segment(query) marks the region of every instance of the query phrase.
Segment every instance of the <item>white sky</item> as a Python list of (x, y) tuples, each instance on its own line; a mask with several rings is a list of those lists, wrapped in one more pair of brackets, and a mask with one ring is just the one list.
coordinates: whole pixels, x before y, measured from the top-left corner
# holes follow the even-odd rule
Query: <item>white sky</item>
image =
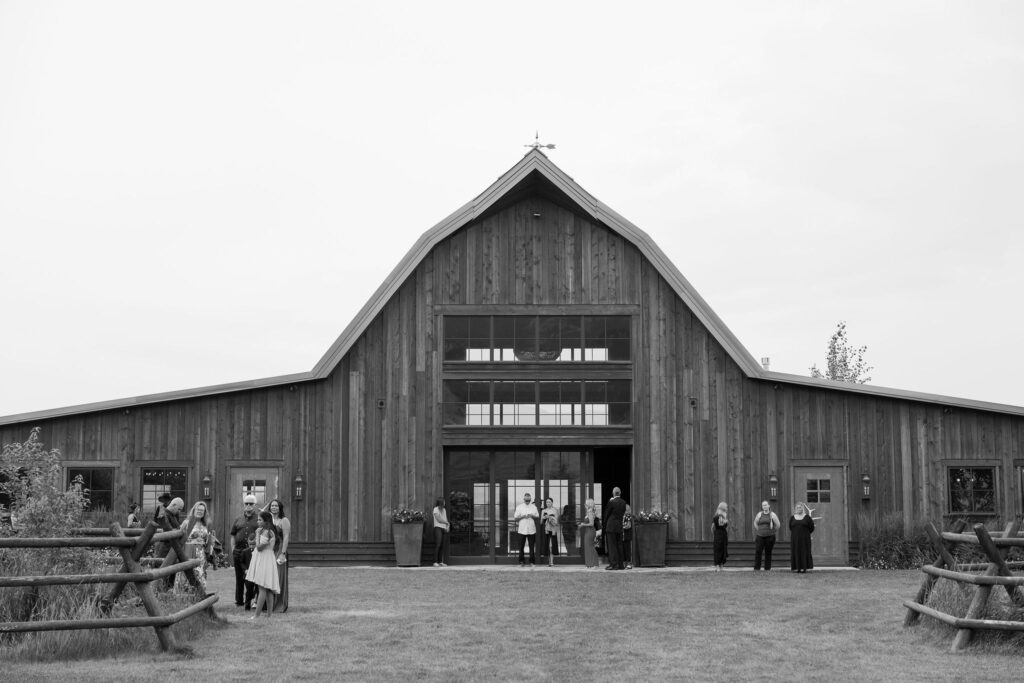
[(485, 188), (522, 156), (535, 131), (558, 147), (548, 157), (590, 192), (650, 235), (755, 357), (770, 356), (772, 370), (802, 374), (823, 359), (837, 321), (846, 319), (852, 344), (867, 345), (875, 385), (1024, 406), (1024, 327), (1018, 301), (1024, 289), (1024, 125), (1024, 2), (705, 3), (539, 2), (496, 3), (0, 2), (0, 415), (309, 371), (420, 235)]

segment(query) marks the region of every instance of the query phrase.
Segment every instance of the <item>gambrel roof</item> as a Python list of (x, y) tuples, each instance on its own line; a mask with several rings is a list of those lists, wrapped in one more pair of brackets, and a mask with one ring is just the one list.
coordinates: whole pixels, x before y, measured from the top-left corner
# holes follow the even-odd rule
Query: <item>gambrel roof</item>
[(393, 270), (310, 372), (135, 397), (1, 417), (0, 424), (4, 424), (174, 400), (226, 393), (326, 378), (334, 369), (392, 297), (436, 245), (514, 194), (517, 188), (531, 182), (538, 175), (576, 208), (629, 241), (655, 268), (749, 378), (783, 383), (804, 385), (882, 397), (903, 399), (1003, 413), (1024, 415), (1024, 407), (1014, 406), (876, 386), (839, 382), (765, 370), (742, 344), (647, 234), (588, 193), (537, 149), (533, 149), (482, 193), (423, 234)]

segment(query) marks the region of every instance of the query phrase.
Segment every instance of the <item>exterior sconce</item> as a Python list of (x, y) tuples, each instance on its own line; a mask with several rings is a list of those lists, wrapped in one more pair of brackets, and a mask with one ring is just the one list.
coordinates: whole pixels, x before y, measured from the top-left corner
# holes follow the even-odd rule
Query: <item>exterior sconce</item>
[(301, 474), (296, 474), (293, 484), (293, 500), (298, 501), (303, 500), (305, 491), (305, 483)]
[(778, 499), (778, 486), (779, 482), (778, 478), (775, 473), (770, 474), (768, 479), (769, 489), (769, 498), (774, 501)]
[(862, 492), (862, 499), (866, 500), (870, 499), (871, 495), (871, 487), (870, 489), (871, 480), (868, 474), (864, 473), (861, 478), (862, 484), (863, 485)]
[(206, 501), (210, 501), (212, 497), (212, 475), (208, 472), (203, 477), (201, 486), (202, 490), (202, 498)]

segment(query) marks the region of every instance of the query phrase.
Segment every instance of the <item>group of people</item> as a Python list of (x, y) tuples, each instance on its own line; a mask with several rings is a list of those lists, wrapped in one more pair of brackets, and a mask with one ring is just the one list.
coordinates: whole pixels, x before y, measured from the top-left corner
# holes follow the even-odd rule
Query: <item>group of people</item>
[[(616, 486), (601, 518), (597, 516), (595, 501), (591, 498), (586, 499), (584, 514), (578, 525), (577, 547), (583, 556), (586, 567), (595, 568), (599, 566), (599, 547), (603, 546), (608, 556), (607, 570), (618, 570), (631, 569), (632, 524), (629, 505), (622, 499), (620, 489)], [(527, 566), (527, 548), (529, 552), (529, 566), (536, 566), (538, 539), (541, 557), (546, 557), (548, 566), (554, 566), (554, 560), (560, 553), (559, 535), (562, 521), (552, 498), (545, 498), (543, 509), (538, 509), (530, 493), (524, 493), (522, 502), (515, 509), (513, 519), (517, 533), (519, 566)]]
[[(274, 499), (257, 511), (257, 499), (253, 494), (244, 495), (242, 515), (235, 519), (230, 529), (230, 552), (235, 573), (235, 604), (251, 612), (255, 599), (255, 618), (266, 608), (268, 617), (275, 611), (286, 612), (288, 608), (288, 562), (287, 553), (291, 529), (282, 500)], [(183, 499), (164, 493), (159, 496), (153, 519), (165, 531), (180, 529), (184, 531), (185, 559), (202, 559), (201, 564), (193, 569), (191, 575), (181, 572), (167, 578), (167, 588), (184, 587), (184, 580), (206, 593), (206, 568), (212, 563), (216, 537), (213, 530), (213, 521), (207, 504), (201, 501), (194, 504), (184, 520), (179, 517), (185, 506)], [(131, 503), (127, 520), (128, 529), (142, 527), (139, 505)], [(174, 551), (169, 543), (160, 541), (154, 544), (154, 557), (165, 558)]]
[(284, 504), (278, 499), (271, 500), (264, 508), (256, 510), (257, 500), (254, 495), (249, 494), (243, 497), (243, 512), (232, 524), (229, 534), (231, 555), (235, 573), (235, 604), (250, 612), (255, 606), (255, 612), (249, 619), (256, 619), (266, 607), (268, 619), (274, 611), (286, 612), (288, 608), (288, 562), (287, 553), (290, 534), (290, 522), (286, 516)]
[[(801, 574), (814, 567), (811, 549), (811, 536), (814, 531), (814, 522), (811, 509), (801, 502), (797, 502), (788, 523), (791, 535), (790, 554), (790, 570)], [(778, 530), (781, 529), (781, 522), (767, 501), (762, 501), (760, 510), (753, 519), (753, 529), (755, 544), (754, 571), (760, 571), (763, 563), (764, 571), (770, 571), (772, 566), (772, 555)], [(714, 566), (719, 572), (725, 565), (728, 555), (728, 504), (721, 501), (712, 520)]]

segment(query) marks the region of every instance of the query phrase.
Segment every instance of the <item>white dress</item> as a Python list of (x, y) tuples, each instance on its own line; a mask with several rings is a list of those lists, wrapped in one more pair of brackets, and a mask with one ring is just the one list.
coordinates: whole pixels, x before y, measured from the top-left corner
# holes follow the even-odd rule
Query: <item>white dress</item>
[(280, 592), (278, 569), (274, 548), (275, 535), (273, 531), (260, 529), (257, 533), (257, 543), (253, 553), (252, 560), (246, 574), (246, 580), (270, 590), (276, 594)]

